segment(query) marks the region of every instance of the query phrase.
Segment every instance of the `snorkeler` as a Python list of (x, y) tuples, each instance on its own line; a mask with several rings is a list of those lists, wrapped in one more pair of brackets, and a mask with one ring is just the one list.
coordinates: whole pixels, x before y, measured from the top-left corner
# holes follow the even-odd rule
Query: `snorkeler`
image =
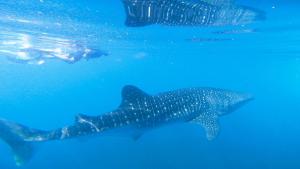
[(58, 48), (35, 48), (33, 47), (20, 49), (17, 51), (12, 52), (8, 51), (0, 51), (8, 54), (7, 59), (14, 62), (18, 63), (27, 64), (31, 64), (40, 65), (45, 64), (46, 60), (55, 59), (61, 60), (70, 64), (72, 64), (84, 59), (88, 60), (108, 55), (109, 54), (101, 50), (87, 48), (87, 47), (77, 44), (71, 44), (73, 45), (69, 45)]
[(100, 50), (92, 49), (84, 47), (80, 45), (76, 44), (74, 49), (75, 49), (72, 53), (68, 53), (70, 54), (66, 56), (58, 55), (56, 55), (56, 57), (68, 63), (72, 64), (77, 62), (82, 59), (90, 60), (91, 59), (98, 58), (103, 56), (107, 56), (109, 54), (105, 52)]

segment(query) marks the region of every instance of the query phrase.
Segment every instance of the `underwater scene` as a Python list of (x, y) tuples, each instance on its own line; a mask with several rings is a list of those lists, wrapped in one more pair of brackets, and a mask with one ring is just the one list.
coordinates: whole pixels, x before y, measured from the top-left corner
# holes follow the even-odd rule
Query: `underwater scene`
[(300, 169), (300, 1), (294, 0), (88, 0), (0, 0), (0, 169), (197, 169)]

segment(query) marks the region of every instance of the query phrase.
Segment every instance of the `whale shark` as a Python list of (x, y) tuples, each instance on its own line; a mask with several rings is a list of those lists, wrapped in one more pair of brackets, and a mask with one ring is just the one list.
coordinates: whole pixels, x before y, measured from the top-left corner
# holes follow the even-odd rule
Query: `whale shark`
[(128, 133), (134, 140), (138, 140), (146, 131), (155, 128), (176, 123), (193, 123), (202, 126), (206, 134), (207, 140), (212, 140), (217, 137), (220, 129), (218, 122), (219, 118), (234, 111), (254, 98), (251, 95), (233, 91), (221, 89), (204, 87), (196, 88), (190, 88), (182, 89), (160, 93), (153, 95), (147, 93), (135, 86), (127, 85), (122, 88), (122, 100), (120, 105), (112, 111), (96, 116), (92, 116), (81, 114), (77, 115), (75, 119), (75, 123), (72, 125), (48, 131), (33, 129), (20, 124), (3, 119), (0, 119), (0, 138), (9, 145), (14, 153), (17, 166), (21, 165), (30, 160), (34, 153), (34, 143), (43, 142), (53, 140), (62, 140), (91, 135), (104, 134), (110, 131), (115, 131)]
[(234, 0), (122, 0), (123, 4), (126, 14), (126, 18), (125, 25), (131, 27), (137, 27), (150, 25), (155, 24), (159, 24), (173, 26), (211, 26), (234, 25), (239, 25), (248, 24), (257, 21), (265, 19), (265, 12), (251, 7), (239, 5), (235, 4)]

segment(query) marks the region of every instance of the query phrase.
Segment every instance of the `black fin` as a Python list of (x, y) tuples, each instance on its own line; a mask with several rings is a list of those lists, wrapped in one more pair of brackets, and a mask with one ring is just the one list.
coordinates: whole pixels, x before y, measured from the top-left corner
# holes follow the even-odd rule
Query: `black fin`
[(132, 105), (139, 101), (141, 101), (146, 99), (151, 96), (149, 95), (143, 91), (136, 87), (131, 85), (126, 85), (128, 86), (124, 86), (122, 90), (122, 102), (120, 106), (121, 107), (129, 107), (127, 106)]

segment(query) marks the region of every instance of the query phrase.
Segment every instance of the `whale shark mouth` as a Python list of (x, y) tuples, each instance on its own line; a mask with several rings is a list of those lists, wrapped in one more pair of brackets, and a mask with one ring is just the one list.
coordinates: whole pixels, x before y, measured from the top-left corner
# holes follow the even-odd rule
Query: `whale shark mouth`
[(249, 94), (243, 94), (245, 95), (241, 95), (239, 99), (233, 104), (228, 107), (228, 113), (236, 111), (238, 109), (251, 101), (253, 101), (255, 99), (253, 95)]

